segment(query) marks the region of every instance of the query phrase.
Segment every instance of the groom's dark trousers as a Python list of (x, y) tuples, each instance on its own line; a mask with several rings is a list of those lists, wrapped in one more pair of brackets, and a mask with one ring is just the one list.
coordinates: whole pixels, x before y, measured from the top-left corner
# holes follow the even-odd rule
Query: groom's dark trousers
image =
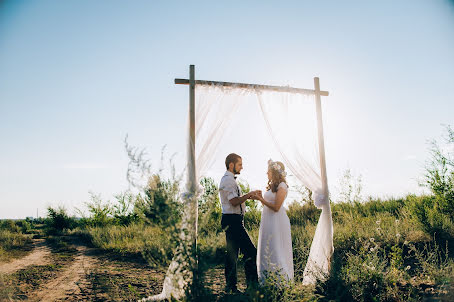
[(224, 231), (225, 229), (227, 250), (225, 262), (225, 270), (226, 284), (228, 289), (236, 289), (237, 281), (237, 265), (238, 251), (241, 250), (241, 252), (244, 256), (244, 264), (246, 279), (248, 286), (252, 283), (257, 283), (257, 273), (256, 260), (257, 250), (246, 231), (244, 224), (244, 216), (239, 214), (222, 214), (221, 224)]

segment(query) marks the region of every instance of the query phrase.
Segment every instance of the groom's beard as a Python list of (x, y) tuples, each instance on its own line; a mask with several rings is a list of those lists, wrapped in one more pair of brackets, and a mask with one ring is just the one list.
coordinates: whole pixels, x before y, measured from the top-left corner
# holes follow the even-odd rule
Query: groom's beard
[(235, 175), (239, 174), (241, 173), (234, 168), (233, 171), (234, 176)]

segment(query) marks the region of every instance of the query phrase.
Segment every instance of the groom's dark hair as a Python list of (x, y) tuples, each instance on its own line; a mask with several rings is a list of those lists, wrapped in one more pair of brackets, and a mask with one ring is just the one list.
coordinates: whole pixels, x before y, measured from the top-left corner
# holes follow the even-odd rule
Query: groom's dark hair
[(238, 159), (242, 159), (240, 158), (242, 157), (234, 153), (232, 153), (227, 156), (225, 162), (227, 171), (229, 168), (229, 164), (231, 163), (235, 164), (238, 160)]

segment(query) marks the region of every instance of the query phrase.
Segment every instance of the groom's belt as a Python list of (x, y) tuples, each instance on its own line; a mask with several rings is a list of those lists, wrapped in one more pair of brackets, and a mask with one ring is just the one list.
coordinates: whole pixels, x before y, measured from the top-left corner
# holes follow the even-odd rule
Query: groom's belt
[(240, 214), (234, 213), (222, 213), (222, 215), (233, 216), (238, 216), (242, 217), (245, 216)]

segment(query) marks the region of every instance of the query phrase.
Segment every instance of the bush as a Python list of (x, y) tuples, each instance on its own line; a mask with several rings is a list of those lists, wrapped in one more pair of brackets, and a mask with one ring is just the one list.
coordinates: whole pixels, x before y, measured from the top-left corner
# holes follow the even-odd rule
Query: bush
[[(0, 260), (2, 260), (9, 257), (9, 252), (13, 250), (22, 250), (26, 244), (32, 243), (30, 237), (22, 233), (16, 229), (13, 231), (9, 229), (4, 227), (4, 223), (2, 223), (0, 229)], [(9, 224), (11, 223), (6, 223)]]
[(21, 232), (21, 228), (15, 221), (11, 220), (2, 220), (4, 221), (0, 221), (0, 230), (6, 230), (15, 233), (19, 233)]
[(288, 206), (287, 215), (289, 218), (291, 225), (297, 225), (304, 226), (308, 224), (316, 224), (320, 215), (321, 211), (315, 207), (314, 203), (310, 201), (306, 202), (303, 204), (295, 200)]
[(70, 218), (66, 212), (66, 208), (60, 207), (55, 209), (51, 207), (47, 207), (48, 214), (45, 223), (47, 227), (47, 231), (50, 233), (61, 232), (66, 229), (72, 229), (77, 226), (77, 224), (74, 218)]
[(115, 222), (114, 223), (118, 225), (122, 225), (126, 226), (139, 221), (139, 215), (135, 209), (135, 204), (138, 199), (138, 197), (130, 193), (122, 193), (124, 194), (119, 194), (115, 196), (117, 203), (114, 204), (112, 208), (112, 214), (114, 218)]
[(212, 178), (206, 177), (202, 178), (200, 184), (204, 187), (204, 192), (201, 197), (198, 201), (198, 209), (199, 213), (198, 220), (198, 230), (200, 235), (207, 235), (214, 232), (216, 234), (221, 232), (221, 220), (222, 212), (218, 192), (218, 188)]
[[(420, 199), (413, 198), (409, 204), (411, 211), (414, 215), (430, 234), (435, 234), (437, 239), (446, 240), (451, 240), (454, 236), (454, 226), (453, 222), (454, 212), (454, 148), (441, 148), (438, 142), (434, 140), (431, 144), (431, 158), (426, 167), (426, 171), (424, 181), (424, 185), (428, 187), (432, 192), (433, 196)], [(446, 146), (454, 146), (454, 132), (448, 125), (446, 128), (445, 140)]]
[(437, 204), (437, 197), (433, 196), (417, 196), (412, 195), (408, 196), (405, 204), (414, 219), (428, 234), (433, 235), (438, 239), (443, 241), (450, 240), (454, 237), (454, 225), (451, 216), (439, 211)]
[(159, 174), (154, 174), (149, 179), (148, 184), (145, 190), (145, 197), (139, 196), (136, 203), (137, 210), (148, 223), (161, 226), (165, 229), (169, 227), (174, 226), (180, 222), (181, 220), (183, 205), (179, 199), (179, 182), (175, 180), (163, 180)]

